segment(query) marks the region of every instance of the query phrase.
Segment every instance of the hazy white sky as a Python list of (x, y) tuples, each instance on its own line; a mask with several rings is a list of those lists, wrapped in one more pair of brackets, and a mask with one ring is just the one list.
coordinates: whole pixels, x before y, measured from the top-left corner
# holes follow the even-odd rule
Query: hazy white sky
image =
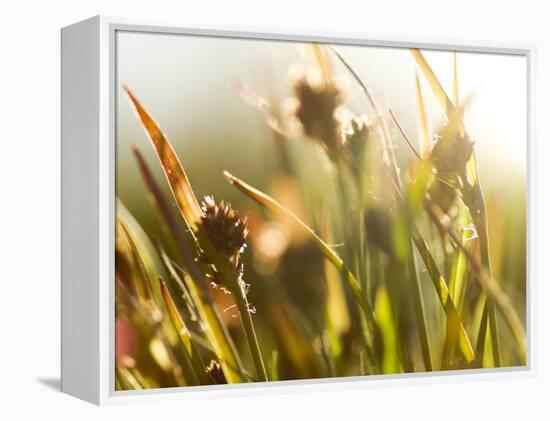
[[(468, 98), (465, 116), (465, 123), (469, 132), (476, 142), (478, 154), (482, 160), (513, 166), (515, 170), (522, 170), (526, 162), (527, 140), (527, 70), (525, 57), (519, 56), (472, 53), (457, 53), (458, 82), (461, 102)], [(414, 81), (416, 66), (408, 50), (396, 49), (369, 49), (369, 54), (365, 54), (365, 49), (356, 47), (343, 47), (342, 49), (368, 81), (379, 100), (387, 107), (394, 109), (408, 130), (410, 135), (416, 136), (416, 114), (409, 112), (417, 107), (414, 102), (416, 95)], [(422, 51), (448, 94), (452, 96), (453, 70), (453, 53), (442, 51)], [(443, 114), (427, 83), (421, 78), (425, 99), (429, 104), (432, 129), (436, 130), (443, 121)]]

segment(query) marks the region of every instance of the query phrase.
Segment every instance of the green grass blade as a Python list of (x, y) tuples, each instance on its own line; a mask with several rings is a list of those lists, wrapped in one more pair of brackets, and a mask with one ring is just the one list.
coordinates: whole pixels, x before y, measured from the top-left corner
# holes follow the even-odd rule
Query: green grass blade
[(170, 319), (182, 342), (184, 350), (183, 355), (183, 364), (182, 368), (184, 373), (185, 378), (189, 385), (197, 385), (201, 383), (199, 380), (199, 374), (197, 373), (193, 364), (193, 357), (194, 351), (193, 349), (190, 335), (181, 316), (178, 311), (176, 306), (165, 283), (160, 279), (160, 286), (162, 297), (164, 301), (166, 309), (169, 315)]
[(398, 345), (399, 338), (389, 295), (385, 288), (381, 287), (377, 292), (375, 303), (375, 311), (377, 319), (379, 323), (384, 345), (383, 349), (382, 368), (382, 372), (385, 374), (393, 374), (401, 372), (400, 367)]
[[(461, 309), (465, 294), (468, 271), (468, 264), (467, 259), (463, 252), (457, 248), (454, 258), (451, 271), (451, 276), (449, 286), (450, 293), (453, 301), (458, 309)], [(458, 223), (463, 226), (467, 226), (472, 222), (467, 211), (463, 206), (460, 207), (458, 218)], [(472, 234), (469, 229), (464, 229), (461, 238), (466, 247), (466, 242), (472, 239)]]
[(179, 335), (186, 350), (188, 355), (191, 356), (193, 353), (190, 334), (181, 316), (178, 311), (177, 307), (171, 295), (165, 282), (160, 279), (160, 285), (162, 297), (165, 304), (166, 309), (175, 328)]
[(413, 240), (430, 276), (438, 297), (447, 317), (448, 328), (449, 334), (453, 341), (458, 341), (459, 347), (467, 362), (473, 361), (475, 357), (473, 349), (469, 338), (463, 325), (456, 307), (450, 295), (445, 279), (441, 274), (431, 253), (425, 241), (416, 227), (413, 227), (412, 232)]

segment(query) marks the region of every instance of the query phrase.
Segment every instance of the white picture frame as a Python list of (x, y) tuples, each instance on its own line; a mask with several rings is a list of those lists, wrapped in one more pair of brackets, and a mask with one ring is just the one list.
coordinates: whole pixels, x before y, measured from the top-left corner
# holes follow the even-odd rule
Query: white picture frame
[[(532, 376), (536, 373), (533, 318), (535, 301), (531, 299), (536, 288), (536, 281), (533, 277), (535, 236), (534, 229), (536, 199), (533, 188), (534, 184), (536, 144), (534, 117), (535, 70), (536, 49), (534, 45), (436, 40), (411, 36), (407, 38), (336, 32), (320, 32), (232, 26), (192, 25), (162, 21), (97, 16), (61, 29), (62, 60), (62, 335), (62, 362), (61, 391), (99, 405), (137, 402), (144, 400), (190, 399), (272, 393), (276, 394), (306, 391), (378, 386), (395, 383), (416, 383), (460, 381), (475, 381), (482, 378), (496, 378)], [(527, 198), (527, 348), (528, 354), (526, 367), (358, 377), (216, 386), (208, 386), (128, 392), (114, 392), (114, 239), (115, 205), (114, 173), (115, 169), (115, 33), (120, 30), (145, 32), (296, 41), (312, 41), (371, 46), (398, 47), (521, 55), (526, 56), (528, 69)]]

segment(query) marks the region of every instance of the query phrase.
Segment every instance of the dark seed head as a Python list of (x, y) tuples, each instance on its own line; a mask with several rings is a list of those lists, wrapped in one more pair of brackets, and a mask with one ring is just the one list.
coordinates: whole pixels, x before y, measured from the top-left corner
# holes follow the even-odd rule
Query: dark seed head
[(206, 369), (206, 371), (208, 375), (213, 383), (214, 384), (227, 384), (227, 380), (221, 366), (217, 361), (213, 360), (212, 360)]
[(456, 127), (456, 124), (449, 123), (444, 127), (435, 141), (431, 151), (431, 159), (435, 168), (440, 172), (447, 173), (462, 173), (473, 152), (473, 143), (464, 131)]
[(247, 222), (246, 218), (241, 219), (228, 203), (222, 202), (216, 204), (212, 196), (206, 196), (201, 207), (203, 213), (200, 224), (215, 247), (229, 257), (236, 257), (241, 253), (245, 246), (246, 237), (248, 236)]
[(314, 82), (309, 78), (302, 76), (295, 81), (294, 88), (294, 94), (298, 102), (297, 106), (294, 112), (295, 116), (300, 122), (302, 126), (304, 134), (320, 142), (322, 146), (326, 149), (331, 159), (335, 158), (339, 148), (338, 123), (334, 116), (335, 111), (340, 105), (342, 101), (341, 92), (337, 85), (331, 82), (327, 83), (322, 81)]

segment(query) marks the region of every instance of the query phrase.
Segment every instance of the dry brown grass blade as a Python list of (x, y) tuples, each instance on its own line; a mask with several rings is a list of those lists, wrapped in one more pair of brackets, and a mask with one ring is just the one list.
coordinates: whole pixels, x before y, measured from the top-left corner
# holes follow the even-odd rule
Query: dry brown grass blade
[(136, 113), (151, 141), (161, 162), (161, 164), (179, 208), (184, 218), (190, 229), (194, 231), (201, 215), (200, 206), (191, 187), (187, 176), (172, 146), (154, 120), (127, 86), (123, 87)]
[(171, 207), (152, 174), (141, 152), (138, 147), (134, 145), (132, 149), (138, 166), (138, 169), (146, 187), (160, 213), (162, 221), (167, 227), (170, 233), (185, 267), (191, 277), (196, 283), (200, 290), (204, 299), (209, 303), (212, 300), (208, 293), (207, 282), (195, 259), (195, 253), (185, 237), (180, 226), (177, 222)]

